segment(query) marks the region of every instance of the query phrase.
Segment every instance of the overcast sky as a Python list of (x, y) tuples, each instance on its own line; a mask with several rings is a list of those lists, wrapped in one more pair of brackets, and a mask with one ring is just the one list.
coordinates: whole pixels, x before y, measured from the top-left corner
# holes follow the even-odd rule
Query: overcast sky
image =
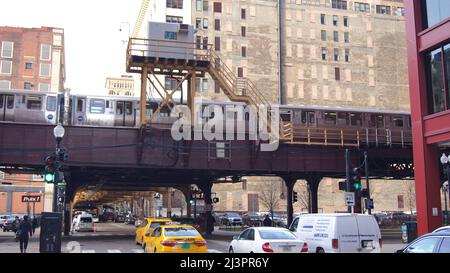
[[(33, 27), (47, 26), (65, 28), (66, 80), (65, 86), (76, 92), (103, 94), (106, 77), (111, 76), (119, 76), (125, 73), (125, 64), (126, 46), (121, 42), (129, 36), (128, 24), (121, 22), (128, 22), (132, 31), (142, 0), (2, 0), (1, 7), (0, 26)], [(122, 32), (118, 31), (122, 25)]]

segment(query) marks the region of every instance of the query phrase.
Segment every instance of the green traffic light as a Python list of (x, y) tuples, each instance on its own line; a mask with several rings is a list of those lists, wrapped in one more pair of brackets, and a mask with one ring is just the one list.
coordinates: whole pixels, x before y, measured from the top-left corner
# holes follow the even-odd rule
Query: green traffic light
[(44, 176), (44, 178), (45, 182), (49, 183), (53, 183), (54, 181), (54, 174), (50, 173), (46, 173)]
[(355, 183), (354, 185), (354, 189), (357, 190), (361, 190), (362, 187), (360, 183)]

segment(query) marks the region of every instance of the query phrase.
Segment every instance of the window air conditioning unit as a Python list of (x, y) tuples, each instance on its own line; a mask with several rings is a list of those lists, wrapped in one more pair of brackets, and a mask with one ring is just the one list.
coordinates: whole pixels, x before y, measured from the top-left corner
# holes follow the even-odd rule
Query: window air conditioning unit
[(189, 28), (189, 25), (187, 24), (180, 24), (179, 27), (179, 32), (188, 32)]

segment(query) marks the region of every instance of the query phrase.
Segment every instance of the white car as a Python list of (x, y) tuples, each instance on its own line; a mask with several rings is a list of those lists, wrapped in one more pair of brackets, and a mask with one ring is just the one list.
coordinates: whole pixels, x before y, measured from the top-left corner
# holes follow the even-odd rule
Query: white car
[(434, 233), (438, 233), (449, 232), (450, 234), (450, 226), (442, 226), (444, 227), (437, 228), (437, 229), (432, 232)]
[(285, 228), (269, 227), (253, 227), (245, 230), (238, 236), (234, 236), (230, 244), (229, 249), (229, 253), (304, 253), (308, 252), (308, 246), (306, 242), (297, 238), (292, 232)]
[(379, 227), (373, 215), (354, 214), (344, 213), (337, 213), (333, 214), (304, 214), (299, 216), (294, 219), (289, 229), (296, 234), (298, 238), (307, 242), (309, 247), (309, 251), (315, 253), (380, 253), (382, 245), (381, 235)]
[(88, 231), (92, 232), (94, 231), (94, 227), (93, 218), (91, 214), (81, 214), (77, 216), (73, 223), (73, 230), (79, 232), (84, 231)]

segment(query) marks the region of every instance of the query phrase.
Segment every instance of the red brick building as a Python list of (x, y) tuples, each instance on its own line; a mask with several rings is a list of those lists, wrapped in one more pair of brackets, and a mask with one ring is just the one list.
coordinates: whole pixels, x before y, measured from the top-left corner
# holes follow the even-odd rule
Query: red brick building
[(414, 161), (416, 185), (416, 196), (419, 234), (426, 233), (442, 225), (441, 195), (440, 195), (443, 173), (440, 160), (442, 153), (448, 153), (450, 146), (450, 5), (448, 0), (405, 0), (406, 12), (406, 23), (408, 58), (411, 105), (414, 152)]
[(59, 28), (41, 27), (43, 28), (30, 28), (0, 27), (0, 88), (13, 89), (22, 89), (46, 91), (56, 92), (64, 90), (65, 72), (64, 35), (64, 30)]
[[(59, 28), (44, 27), (36, 28), (0, 27), (0, 91), (3, 89), (21, 89), (51, 92), (59, 92), (64, 90), (65, 70), (64, 30)], [(22, 203), (22, 196), (27, 194), (34, 195), (40, 195), (41, 199), (39, 203), (34, 204), (34, 209), (37, 214), (43, 211), (51, 211), (52, 207), (52, 194), (53, 190), (51, 186), (46, 186), (42, 178), (38, 175), (9, 175), (0, 172), (0, 213), (33, 213), (33, 204)]]

